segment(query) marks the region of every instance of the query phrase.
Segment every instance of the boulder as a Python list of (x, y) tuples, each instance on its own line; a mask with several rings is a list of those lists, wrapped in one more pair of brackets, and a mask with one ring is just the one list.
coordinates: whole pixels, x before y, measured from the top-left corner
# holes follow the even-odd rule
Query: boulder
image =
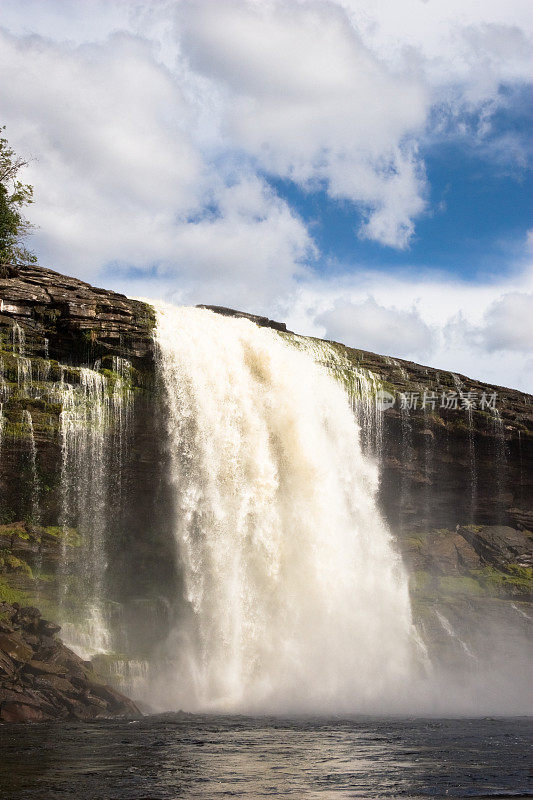
[(22, 702), (8, 702), (0, 706), (0, 720), (3, 722), (20, 723), (41, 721), (47, 717), (40, 708), (26, 704)]
[(59, 719), (73, 719), (86, 720), (96, 718), (119, 716), (135, 717), (140, 715), (140, 711), (132, 701), (110, 687), (100, 682), (89, 665), (66, 647), (56, 636), (60, 626), (43, 619), (39, 610), (33, 607), (20, 607), (0, 601), (0, 616), (2, 623), (0, 634), (0, 722), (32, 722)]
[(485, 563), (504, 567), (510, 564), (517, 564), (521, 566), (533, 566), (533, 540), (527, 531), (517, 529), (506, 526), (483, 526), (478, 529), (474, 526), (466, 526), (459, 529), (462, 536), (469, 542)]
[(57, 664), (44, 662), (35, 660), (30, 660), (24, 665), (24, 669), (37, 674), (58, 675), (62, 676), (67, 674), (67, 670), (63, 667)]
[(21, 662), (26, 662), (30, 660), (33, 654), (33, 650), (32, 647), (25, 643), (21, 637), (21, 636), (13, 632), (11, 633), (0, 633), (0, 652), (14, 661)]

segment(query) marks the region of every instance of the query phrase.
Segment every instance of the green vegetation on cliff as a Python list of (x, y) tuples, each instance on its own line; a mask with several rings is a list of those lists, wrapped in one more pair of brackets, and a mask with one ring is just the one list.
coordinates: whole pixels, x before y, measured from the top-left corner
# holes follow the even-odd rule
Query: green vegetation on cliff
[(427, 571), (419, 570), (413, 573), (411, 577), (410, 588), (415, 602), (437, 602), (443, 600), (450, 600), (457, 597), (471, 598), (476, 597), (515, 597), (520, 599), (529, 600), (533, 594), (533, 569), (515, 564), (509, 564), (506, 571), (488, 565), (463, 575), (435, 575)]
[[(22, 209), (27, 205), (33, 202), (33, 187), (18, 180), (18, 173), (28, 163), (16, 155), (5, 137), (0, 137), (0, 277), (2, 277), (2, 265), (7, 264), (14, 264), (35, 262), (36, 258), (23, 244), (25, 238), (31, 230), (31, 226), (22, 213)], [(0, 132), (6, 129), (2, 127)]]

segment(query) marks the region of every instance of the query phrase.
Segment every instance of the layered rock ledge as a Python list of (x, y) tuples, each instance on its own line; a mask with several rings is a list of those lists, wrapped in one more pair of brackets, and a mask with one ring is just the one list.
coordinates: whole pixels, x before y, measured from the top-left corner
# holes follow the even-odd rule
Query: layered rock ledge
[[(0, 277), (0, 327), (17, 323), (22, 326), (25, 334), (26, 356), (44, 356), (59, 360), (68, 360), (112, 354), (132, 359), (150, 359), (153, 349), (151, 332), (154, 322), (154, 312), (150, 306), (112, 291), (94, 287), (87, 283), (38, 266), (4, 267), (4, 278)], [(47, 342), (48, 352), (43, 351), (44, 338)]]
[(45, 721), (50, 720), (83, 720), (112, 717), (139, 717), (141, 713), (135, 704), (123, 695), (100, 681), (93, 671), (89, 662), (85, 662), (63, 644), (57, 636), (60, 627), (44, 619), (38, 609), (0, 602), (0, 721), (8, 723)]

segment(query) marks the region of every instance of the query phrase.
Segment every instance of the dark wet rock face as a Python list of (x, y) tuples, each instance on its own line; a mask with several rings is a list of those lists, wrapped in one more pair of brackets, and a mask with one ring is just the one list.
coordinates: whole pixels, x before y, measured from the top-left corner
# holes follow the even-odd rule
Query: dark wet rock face
[(414, 533), (401, 539), (401, 545), (405, 560), (414, 576), (415, 587), (427, 589), (430, 583), (435, 591), (435, 600), (440, 594), (470, 595), (505, 598), (509, 597), (531, 603), (533, 588), (533, 534), (525, 530), (519, 530), (503, 526), (487, 526), (465, 525), (452, 530), (442, 529)]
[(100, 681), (89, 665), (67, 648), (57, 636), (60, 630), (59, 626), (42, 618), (40, 611), (33, 607), (21, 607), (0, 601), (0, 721), (8, 723), (53, 720), (85, 720), (109, 717), (138, 717), (141, 713), (135, 704), (120, 693)]
[(441, 529), (422, 534), (415, 534), (406, 538), (406, 549), (409, 554), (409, 561), (415, 569), (426, 569), (441, 574), (459, 574), (488, 565), (497, 565), (502, 568), (514, 566), (526, 569), (533, 567), (533, 536), (530, 531), (513, 529), (507, 526), (485, 526), (467, 525), (458, 527), (454, 530)]

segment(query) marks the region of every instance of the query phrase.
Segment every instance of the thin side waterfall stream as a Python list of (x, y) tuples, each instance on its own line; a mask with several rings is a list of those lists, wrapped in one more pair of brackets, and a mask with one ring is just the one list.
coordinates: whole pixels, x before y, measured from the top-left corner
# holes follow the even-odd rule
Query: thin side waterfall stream
[(62, 567), (64, 585), (76, 572), (84, 593), (84, 619), (76, 625), (62, 619), (63, 636), (67, 642), (86, 658), (98, 653), (107, 652), (111, 646), (111, 634), (105, 613), (106, 538), (109, 534), (111, 501), (120, 501), (122, 455), (124, 428), (127, 423), (129, 393), (124, 383), (125, 362), (116, 358), (113, 365), (116, 376), (114, 387), (110, 386), (107, 377), (94, 369), (79, 368), (78, 385), (67, 384), (63, 373), (56, 389), (56, 396), (61, 403), (62, 491), (61, 525), (64, 532), (64, 543), (71, 526), (77, 525), (83, 542), (80, 554), (74, 564), (67, 562), (65, 546)]
[(296, 348), (274, 331), (241, 319), (229, 319), (206, 310), (158, 305), (156, 330), (160, 370), (166, 394), (168, 443), (173, 495), (173, 526), (186, 608), (169, 643), (174, 667), (163, 690), (169, 707), (189, 709), (270, 710), (386, 709), (411, 680), (420, 654), (411, 617), (407, 577), (376, 503), (378, 476), (376, 465), (363, 455), (359, 429), (345, 388), (306, 351)]

